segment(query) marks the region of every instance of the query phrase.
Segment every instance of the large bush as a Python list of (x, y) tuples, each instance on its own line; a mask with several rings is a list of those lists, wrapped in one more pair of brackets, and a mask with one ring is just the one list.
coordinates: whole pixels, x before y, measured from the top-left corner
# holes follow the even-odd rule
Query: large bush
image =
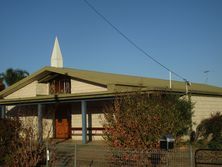
[(6, 166), (13, 167), (18, 166), (25, 167), (36, 166), (39, 162), (43, 160), (43, 155), (45, 155), (44, 146), (43, 142), (42, 144), (38, 143), (36, 139), (37, 137), (37, 133), (35, 129), (31, 125), (29, 126), (22, 123), (23, 122), (18, 119), (20, 118), (7, 118), (3, 119), (0, 119), (0, 166)]
[(11, 155), (14, 151), (13, 146), (18, 144), (19, 143), (17, 139), (19, 135), (18, 131), (19, 132), (20, 130), (18, 129), (21, 129), (21, 125), (18, 119), (1, 119), (0, 117), (0, 166), (7, 160), (9, 159), (10, 153)]
[(198, 126), (197, 129), (197, 138), (204, 142), (201, 143), (206, 143), (209, 148), (220, 149), (222, 148), (222, 117), (221, 113), (217, 112), (219, 113), (213, 114), (212, 113), (211, 117), (203, 120), (201, 122)]
[(161, 136), (170, 133), (176, 138), (178, 138), (186, 134), (192, 123), (191, 119), (192, 115), (192, 105), (190, 101), (177, 95), (159, 93), (157, 94), (152, 94), (141, 92), (135, 92), (137, 93), (126, 94), (122, 94), (115, 99), (112, 105), (108, 106), (105, 110), (104, 133), (104, 138), (111, 147), (114, 147), (119, 149), (123, 148), (134, 149), (140, 149), (145, 150), (158, 147), (159, 140)]

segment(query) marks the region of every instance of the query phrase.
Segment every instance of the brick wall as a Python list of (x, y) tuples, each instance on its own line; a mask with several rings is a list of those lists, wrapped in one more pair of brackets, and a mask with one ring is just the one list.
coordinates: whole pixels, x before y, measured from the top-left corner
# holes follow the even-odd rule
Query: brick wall
[(212, 115), (210, 114), (215, 114), (217, 112), (221, 112), (222, 114), (222, 97), (218, 97), (200, 96), (193, 96), (191, 97), (193, 104), (194, 102), (194, 114), (192, 119), (193, 121), (196, 125), (193, 126), (193, 128), (195, 131), (197, 126), (201, 121), (202, 120), (206, 118), (208, 118)]

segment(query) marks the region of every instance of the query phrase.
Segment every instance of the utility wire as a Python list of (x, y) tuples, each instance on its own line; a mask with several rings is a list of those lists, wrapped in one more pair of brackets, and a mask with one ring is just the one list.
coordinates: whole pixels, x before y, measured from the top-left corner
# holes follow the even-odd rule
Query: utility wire
[(188, 80), (177, 73), (161, 63), (153, 57), (150, 55), (143, 49), (138, 45), (131, 39), (126, 35), (118, 28), (113, 24), (100, 12), (90, 3), (86, 0), (83, 0), (83, 2), (84, 2), (99, 16), (109, 25), (114, 29), (125, 39), (138, 50), (141, 52), (150, 59), (165, 69), (169, 72), (170, 72), (176, 76), (180, 78), (187, 83), (189, 83)]

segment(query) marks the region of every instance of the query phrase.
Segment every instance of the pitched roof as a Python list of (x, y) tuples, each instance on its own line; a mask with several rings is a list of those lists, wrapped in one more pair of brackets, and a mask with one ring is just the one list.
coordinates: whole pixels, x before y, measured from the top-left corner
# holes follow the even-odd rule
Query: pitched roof
[[(124, 91), (130, 90), (136, 87), (140, 87), (144, 90), (148, 90), (150, 91), (157, 90), (170, 91), (185, 92), (186, 88), (184, 82), (172, 81), (172, 89), (169, 88), (169, 81), (167, 80), (158, 79), (141, 77), (135, 76), (115, 74), (84, 70), (73, 69), (68, 68), (45, 67), (27, 77), (23, 79), (11, 86), (0, 92), (0, 99), (23, 87), (27, 85), (36, 80), (40, 82), (44, 82), (45, 81), (54, 75), (57, 74), (65, 75), (75, 79), (87, 82), (104, 86), (108, 88), (108, 93), (112, 92), (113, 94), (117, 91)], [(222, 96), (222, 88), (203, 84), (192, 83), (188, 90), (195, 94), (215, 95)]]

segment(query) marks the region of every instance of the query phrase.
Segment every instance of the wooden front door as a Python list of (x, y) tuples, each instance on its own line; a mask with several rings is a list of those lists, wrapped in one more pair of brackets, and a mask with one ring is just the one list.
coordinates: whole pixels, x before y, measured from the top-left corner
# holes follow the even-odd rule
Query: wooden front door
[(70, 109), (71, 109), (67, 103), (67, 105), (63, 104), (61, 104), (57, 107), (55, 115), (55, 138), (62, 139), (67, 139), (71, 137), (71, 114)]

